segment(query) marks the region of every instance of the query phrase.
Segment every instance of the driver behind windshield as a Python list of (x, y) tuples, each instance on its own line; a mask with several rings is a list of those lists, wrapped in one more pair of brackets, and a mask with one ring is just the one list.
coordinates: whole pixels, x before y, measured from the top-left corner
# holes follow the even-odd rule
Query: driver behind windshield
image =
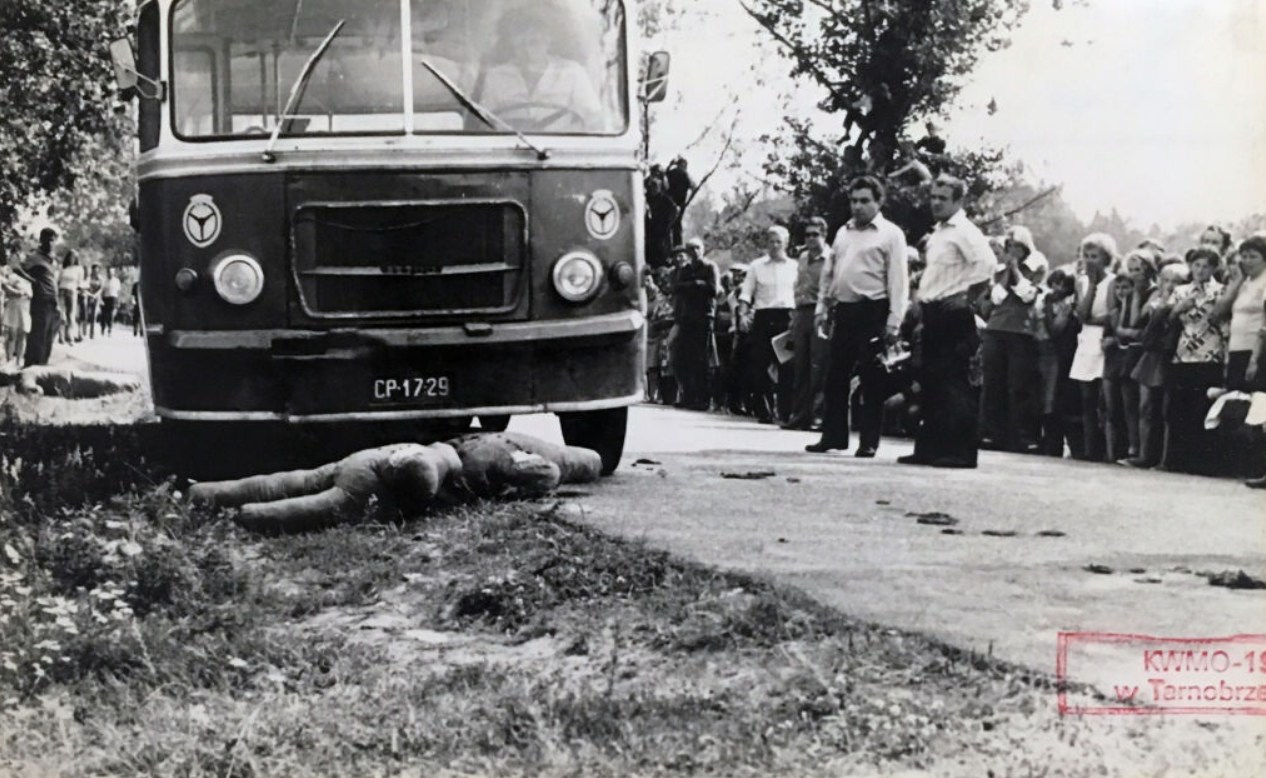
[(490, 67), (485, 73), (480, 94), (474, 96), (490, 110), (518, 129), (530, 131), (571, 132), (596, 127), (601, 123), (602, 111), (601, 102), (588, 73), (577, 61), (556, 55), (556, 20), (539, 9), (528, 8), (509, 11), (500, 19), (498, 52), (508, 52), (508, 60)]

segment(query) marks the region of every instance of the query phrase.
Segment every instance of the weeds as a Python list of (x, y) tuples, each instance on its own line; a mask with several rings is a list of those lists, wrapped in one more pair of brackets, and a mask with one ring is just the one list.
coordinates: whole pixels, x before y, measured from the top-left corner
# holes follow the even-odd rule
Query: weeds
[[(84, 436), (0, 420), (5, 452), (0, 471), (0, 774), (252, 776), (275, 775), (636, 774), (825, 775), (903, 766), (969, 774), (1027, 774), (1013, 744), (1095, 742), (1083, 726), (1039, 714), (1050, 694), (1041, 677), (845, 617), (768, 582), (685, 563), (644, 545), (617, 540), (564, 520), (546, 505), (529, 502), (456, 506), (407, 524), (366, 523), (306, 536), (260, 539), (243, 534), (220, 516), (190, 508), (174, 485), (144, 463), (144, 432), (133, 429), (98, 430)], [(1150, 754), (1143, 738), (1127, 756), (1138, 761)], [(967, 760), (977, 752), (993, 755), (984, 765)]]

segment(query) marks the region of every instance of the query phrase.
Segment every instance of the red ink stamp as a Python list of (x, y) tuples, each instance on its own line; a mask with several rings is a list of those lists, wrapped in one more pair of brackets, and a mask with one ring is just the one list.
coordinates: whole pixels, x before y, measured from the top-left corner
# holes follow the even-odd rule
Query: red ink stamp
[[(1266, 715), (1266, 635), (1241, 635), (1213, 638), (1181, 638), (1126, 634), (1082, 632), (1060, 632), (1056, 668), (1060, 715), (1236, 714), (1243, 715)], [(1081, 694), (1082, 701), (1070, 703), (1068, 689), (1074, 684), (1087, 684), (1101, 692), (1094, 700)]]

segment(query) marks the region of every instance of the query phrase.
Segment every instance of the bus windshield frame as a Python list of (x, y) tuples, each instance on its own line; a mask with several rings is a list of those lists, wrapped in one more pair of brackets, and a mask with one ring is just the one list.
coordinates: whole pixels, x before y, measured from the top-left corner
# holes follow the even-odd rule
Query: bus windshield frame
[[(537, 135), (616, 137), (630, 131), (627, 19), (622, 0), (552, 0), (524, 5), (523, 0), (298, 0), (284, 3), (255, 0), (175, 0), (169, 10), (168, 58), (171, 86), (169, 119), (174, 137), (187, 142), (261, 140), (281, 126), (280, 138), (407, 135), (512, 136), (515, 130)], [(346, 25), (317, 62), (297, 106), (282, 118), (282, 107), (302, 68), (332, 27), (342, 20)], [(505, 123), (493, 127), (467, 108), (431, 71), (434, 67)]]

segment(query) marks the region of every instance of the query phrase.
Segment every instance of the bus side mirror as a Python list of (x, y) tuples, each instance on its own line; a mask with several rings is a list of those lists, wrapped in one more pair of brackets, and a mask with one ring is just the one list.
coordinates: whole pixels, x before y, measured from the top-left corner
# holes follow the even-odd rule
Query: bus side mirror
[[(136, 96), (161, 101), (165, 100), (165, 84), (140, 74), (137, 68), (134, 51), (130, 40), (125, 38), (112, 41), (109, 48), (121, 99), (130, 99)], [(150, 87), (149, 92), (143, 87)]]
[(659, 51), (652, 54), (648, 61), (642, 84), (642, 98), (645, 103), (660, 102), (666, 98), (668, 77), (671, 57), (667, 51)]

